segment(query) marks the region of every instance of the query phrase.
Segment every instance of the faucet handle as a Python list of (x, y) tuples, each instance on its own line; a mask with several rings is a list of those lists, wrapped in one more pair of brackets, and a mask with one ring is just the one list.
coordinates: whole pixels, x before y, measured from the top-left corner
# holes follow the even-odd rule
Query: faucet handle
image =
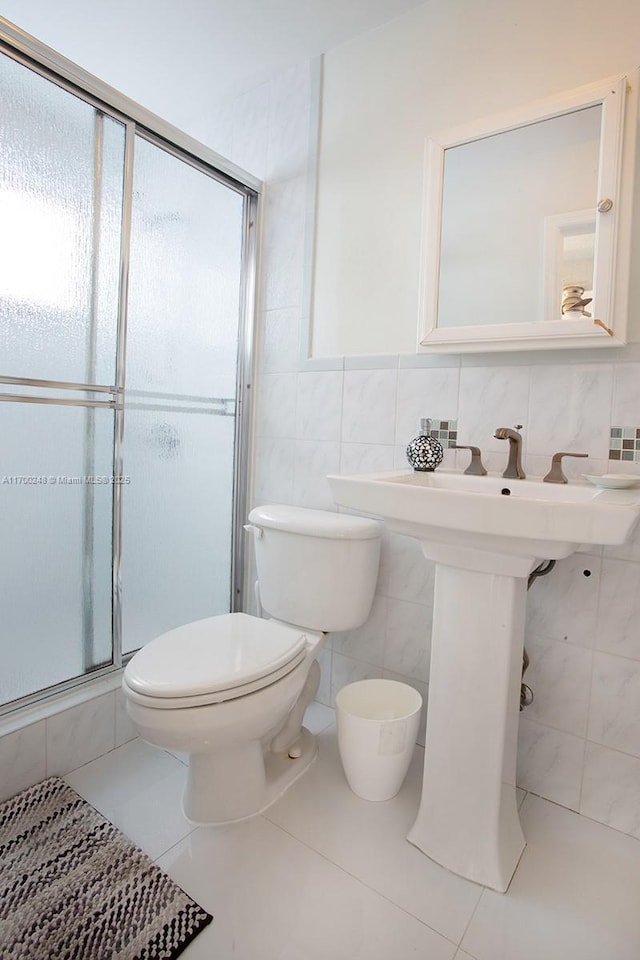
[(479, 447), (471, 445), (464, 445), (452, 444), (450, 448), (460, 450), (469, 450), (471, 453), (471, 461), (464, 473), (470, 475), (484, 476), (487, 475), (487, 471), (484, 467), (481, 460), (481, 451)]
[(562, 458), (566, 456), (582, 458), (588, 457), (589, 453), (558, 452), (553, 455), (551, 469), (543, 479), (543, 482), (558, 483), (567, 483), (568, 481), (562, 470)]

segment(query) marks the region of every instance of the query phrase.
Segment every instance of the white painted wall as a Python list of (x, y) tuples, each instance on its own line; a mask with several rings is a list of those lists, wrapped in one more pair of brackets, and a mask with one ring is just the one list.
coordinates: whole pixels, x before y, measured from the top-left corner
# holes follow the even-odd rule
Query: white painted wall
[[(613, 0), (604, 7), (598, 0), (540, 0), (534, 4), (525, 0), (431, 0), (416, 10), (329, 52), (325, 57), (319, 176), (313, 356), (367, 353), (414, 353), (417, 336), (423, 146), (425, 136), (630, 69), (640, 63), (640, 7), (635, 0)], [(639, 339), (640, 276), (632, 281), (632, 338)], [(640, 251), (640, 192), (637, 188), (634, 251)]]

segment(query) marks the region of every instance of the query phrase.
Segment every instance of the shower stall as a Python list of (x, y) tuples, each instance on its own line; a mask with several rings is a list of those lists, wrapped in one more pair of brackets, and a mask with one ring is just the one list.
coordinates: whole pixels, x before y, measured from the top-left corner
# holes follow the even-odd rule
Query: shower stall
[(0, 177), (0, 593), (0, 713), (10, 711), (119, 668), (129, 655), (158, 634), (188, 621), (241, 608), (242, 560), (241, 535), (245, 504), (248, 406), (258, 184), (196, 143), (43, 48), (39, 50), (2, 29), (0, 50), (1, 130)]

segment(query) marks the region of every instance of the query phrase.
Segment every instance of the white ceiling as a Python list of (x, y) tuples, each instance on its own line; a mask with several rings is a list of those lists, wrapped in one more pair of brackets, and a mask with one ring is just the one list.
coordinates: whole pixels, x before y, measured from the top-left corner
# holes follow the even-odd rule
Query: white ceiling
[(425, 0), (3, 0), (3, 16), (129, 95), (118, 80), (125, 64), (134, 77), (136, 68), (149, 74), (150, 59), (158, 69), (171, 72), (172, 66), (179, 65), (182, 89), (206, 89), (212, 102), (220, 101), (249, 89), (286, 69), (421, 5)]

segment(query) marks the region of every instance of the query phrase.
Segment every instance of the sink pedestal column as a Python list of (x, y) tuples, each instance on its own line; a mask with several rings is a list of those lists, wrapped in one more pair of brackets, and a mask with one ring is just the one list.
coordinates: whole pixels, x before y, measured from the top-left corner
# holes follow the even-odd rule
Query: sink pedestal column
[(527, 579), (538, 560), (422, 541), (423, 553), (436, 562), (436, 570), (424, 777), (421, 804), (408, 840), (437, 862), (457, 874), (504, 893), (526, 845), (518, 817), (515, 788), (518, 725)]

